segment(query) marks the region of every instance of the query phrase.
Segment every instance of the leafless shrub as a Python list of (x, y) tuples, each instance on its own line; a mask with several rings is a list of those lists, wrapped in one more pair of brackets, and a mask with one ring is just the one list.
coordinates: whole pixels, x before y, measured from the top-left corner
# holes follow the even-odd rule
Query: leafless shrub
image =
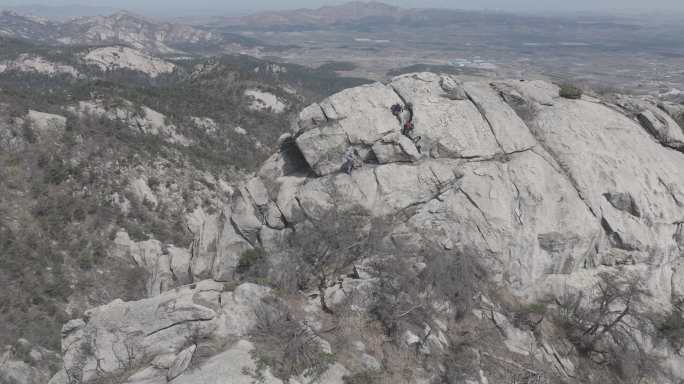
[[(464, 251), (448, 251), (436, 248), (426, 248), (418, 253), (421, 267), (416, 268), (416, 255), (406, 255), (383, 258), (374, 263), (373, 267), (377, 280), (373, 302), (369, 309), (369, 315), (381, 325), (388, 340), (397, 342), (406, 329), (410, 329), (414, 331), (436, 329), (435, 318), (446, 316), (451, 321), (458, 321), (471, 311), (474, 297), (478, 290), (478, 282), (483, 275), (473, 260), (475, 253)], [(416, 345), (419, 352), (427, 344), (431, 331), (426, 331), (421, 342)]]
[(452, 306), (455, 318), (459, 319), (471, 312), (473, 299), (477, 291), (478, 282), (482, 279), (483, 273), (479, 268), (474, 260), (477, 254), (475, 250), (465, 250), (449, 251), (438, 249), (431, 249), (425, 257), (427, 266), (425, 270), (420, 276), (420, 280), (423, 284), (423, 288), (432, 295), (433, 299), (447, 300)]
[(666, 339), (678, 354), (684, 347), (684, 309), (682, 309), (682, 303), (678, 302), (675, 306), (674, 310), (668, 314), (665, 318), (658, 322), (658, 332), (659, 336)]
[(283, 302), (275, 298), (265, 298), (264, 303), (256, 309), (257, 325), (255, 335), (257, 342), (257, 348), (255, 353), (258, 369), (252, 374), (258, 377), (262, 375), (260, 371), (267, 367), (271, 368), (274, 375), (284, 380), (301, 375), (316, 378), (323, 374), (334, 360), (334, 356), (326, 352), (322, 349), (320, 337), (309, 327), (304, 323), (295, 319)]
[(534, 330), (542, 323), (546, 316), (548, 309), (546, 303), (531, 303), (533, 304), (522, 305), (514, 311), (513, 324), (518, 328), (525, 328)]
[(333, 201), (333, 208), (320, 213), (317, 217), (310, 217), (308, 223), (300, 226), (293, 236), (289, 253), (295, 258), (294, 262), (297, 266), (296, 274), (298, 278), (299, 289), (308, 289), (313, 282), (318, 290), (322, 309), (326, 312), (332, 314), (332, 310), (325, 301), (325, 291), (333, 281), (356, 261), (363, 257), (369, 244), (369, 232), (366, 224), (369, 220), (369, 214), (361, 207), (344, 207)]
[(637, 278), (620, 279), (607, 273), (599, 274), (599, 280), (593, 289), (598, 293), (592, 298), (585, 298), (582, 293), (568, 295), (556, 301), (558, 311), (557, 316), (564, 328), (568, 338), (582, 355), (599, 365), (605, 365), (612, 368), (624, 378), (633, 378), (637, 384), (643, 378), (651, 374), (655, 363), (644, 351), (638, 337), (651, 331), (636, 309), (647, 294), (642, 288)]
[(628, 321), (633, 315), (634, 306), (639, 303), (644, 292), (640, 287), (639, 281), (633, 280), (622, 283), (614, 277), (603, 273), (595, 287), (599, 294), (590, 300), (590, 305), (585, 305), (584, 294), (580, 293), (567, 295), (556, 302), (559, 308), (559, 316), (568, 330), (570, 339), (582, 353), (589, 353), (595, 350), (598, 343), (606, 337), (617, 339), (629, 339), (626, 334), (632, 326)]
[(445, 368), (439, 379), (439, 384), (455, 384), (467, 382), (468, 378), (478, 377), (478, 368), (476, 364), (473, 364), (478, 358), (472, 347), (473, 340), (467, 337), (459, 343), (451, 345), (448, 352), (445, 356), (443, 363)]

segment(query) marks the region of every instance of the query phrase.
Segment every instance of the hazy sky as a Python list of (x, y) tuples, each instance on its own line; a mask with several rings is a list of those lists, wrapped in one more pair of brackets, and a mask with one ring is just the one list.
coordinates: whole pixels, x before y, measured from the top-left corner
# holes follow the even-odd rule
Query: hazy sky
[[(514, 11), (652, 11), (658, 12), (667, 11), (684, 11), (684, 0), (385, 0), (386, 3), (408, 7), (430, 7), (474, 9), (496, 9)], [(269, 9), (281, 9), (303, 7), (314, 7), (344, 3), (345, 0), (168, 0), (0, 0), (0, 6), (37, 4), (57, 6), (79, 3), (94, 6), (101, 6), (152, 11), (156, 9), (168, 11), (174, 9), (216, 10), (226, 13), (239, 13)]]

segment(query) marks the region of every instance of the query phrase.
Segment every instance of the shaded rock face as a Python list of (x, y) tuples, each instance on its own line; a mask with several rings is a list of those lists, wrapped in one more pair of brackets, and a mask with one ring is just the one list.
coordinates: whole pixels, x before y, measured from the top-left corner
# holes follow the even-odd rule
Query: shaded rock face
[[(129, 261), (133, 264), (146, 270), (149, 277), (146, 284), (146, 291), (145, 293), (147, 297), (154, 297), (170, 289), (175, 285), (173, 272), (171, 266), (171, 255), (163, 251), (161, 243), (156, 240), (150, 240), (138, 242), (133, 242), (125, 231), (119, 231), (114, 240), (114, 245), (110, 252), (110, 255)], [(177, 251), (173, 250), (178, 262)]]

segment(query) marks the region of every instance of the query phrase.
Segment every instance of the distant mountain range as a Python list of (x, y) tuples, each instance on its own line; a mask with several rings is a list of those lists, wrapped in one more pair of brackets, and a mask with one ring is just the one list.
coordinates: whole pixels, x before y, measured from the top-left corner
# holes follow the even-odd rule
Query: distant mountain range
[(533, 20), (537, 21), (540, 17), (515, 15), (507, 13), (492, 11), (470, 11), (451, 9), (412, 8), (412, 9), (398, 7), (375, 1), (355, 1), (336, 6), (327, 6), (316, 9), (301, 9), (281, 11), (268, 11), (245, 16), (214, 17), (209, 21), (204, 20), (203, 24), (216, 28), (224, 28), (228, 30), (280, 30), (348, 28), (381, 28), (394, 25), (410, 27), (433, 27), (453, 23), (479, 23), (483, 21), (492, 22), (499, 20), (508, 20), (512, 17), (521, 20)]
[(120, 11), (108, 16), (89, 16), (73, 18), (63, 21), (58, 21), (23, 14), (13, 11), (1, 11), (0, 16), (0, 36), (30, 40), (55, 45), (105, 45), (120, 44), (153, 54), (172, 54), (190, 51), (194, 52), (207, 51), (214, 53), (221, 52), (227, 44), (255, 46), (257, 42), (235, 35), (214, 32), (204, 29), (176, 23), (158, 22), (128, 12)]
[(301, 9), (282, 11), (273, 11), (263, 12), (246, 16), (215, 18), (214, 22), (225, 26), (265, 28), (296, 26), (327, 26), (331, 25), (357, 22), (366, 19), (378, 19), (398, 21), (405, 15), (411, 11), (379, 2), (354, 1), (338, 6), (327, 6), (316, 9)]
[(57, 21), (64, 21), (76, 17), (81, 17), (103, 15), (108, 15), (117, 12), (118, 8), (78, 4), (80, 5), (49, 5), (31, 4), (29, 5), (4, 7), (0, 6), (0, 9), (3, 9), (16, 12), (20, 14), (31, 15)]

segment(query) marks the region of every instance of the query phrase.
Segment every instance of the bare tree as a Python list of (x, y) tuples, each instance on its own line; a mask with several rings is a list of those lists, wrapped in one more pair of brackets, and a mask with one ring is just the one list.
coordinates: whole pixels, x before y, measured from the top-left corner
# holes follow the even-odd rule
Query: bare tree
[(584, 293), (570, 294), (556, 301), (559, 317), (566, 330), (568, 338), (576, 347), (578, 351), (600, 365), (607, 365), (615, 369), (624, 377), (630, 377), (636, 384), (652, 373), (654, 362), (643, 349), (641, 342), (638, 337), (651, 334), (651, 328), (643, 316), (637, 312), (637, 308), (647, 294), (637, 277), (623, 279), (607, 273), (599, 274), (599, 280), (593, 288), (596, 293), (592, 298), (585, 298)]
[(607, 338), (617, 341), (629, 339), (630, 330), (633, 326), (629, 319), (635, 317), (634, 309), (636, 305), (640, 303), (645, 292), (637, 279), (630, 279), (626, 281), (621, 281), (609, 274), (599, 274), (600, 281), (594, 287), (597, 292), (596, 296), (590, 300), (589, 305), (585, 305), (584, 294), (580, 293), (573, 295), (569, 295), (557, 301), (561, 317), (571, 328), (570, 338), (582, 353), (595, 351), (599, 342)]
[(479, 280), (483, 279), (483, 273), (475, 261), (477, 251), (468, 249), (452, 250), (446, 250), (432, 246), (424, 252), (427, 266), (420, 276), (421, 289), (429, 293), (431, 299), (448, 301), (453, 309), (454, 318), (459, 319), (471, 312), (473, 298), (477, 292)]
[[(383, 258), (373, 263), (373, 269), (378, 279), (375, 302), (370, 309), (371, 314), (382, 323), (389, 338), (396, 335), (402, 323), (409, 323), (422, 327), (431, 323), (434, 313), (433, 303), (447, 303), (453, 320), (458, 320), (470, 312), (473, 300), (478, 288), (478, 282), (483, 276), (474, 259), (475, 253), (467, 250), (447, 250), (437, 247), (427, 246), (415, 254), (401, 254)], [(416, 259), (423, 260), (424, 268), (418, 270), (412, 265)]]
[(290, 253), (295, 259), (300, 288), (308, 288), (310, 280), (314, 280), (319, 292), (321, 306), (324, 311), (332, 314), (333, 312), (325, 301), (325, 292), (334, 278), (338, 276), (364, 255), (364, 249), (368, 248), (370, 219), (368, 213), (358, 206), (343, 210), (339, 205), (334, 204), (332, 209), (327, 210), (315, 218), (309, 218), (308, 222), (300, 226), (292, 237)]
[(274, 297), (266, 297), (256, 309), (257, 325), (254, 334), (257, 345), (257, 370), (250, 373), (257, 378), (263, 376), (260, 370), (266, 367), (271, 367), (276, 376), (285, 380), (293, 376), (303, 375), (309, 377), (316, 378), (325, 372), (333, 361), (333, 356), (325, 351), (322, 347), (322, 339), (303, 321), (297, 320), (284, 302)]

